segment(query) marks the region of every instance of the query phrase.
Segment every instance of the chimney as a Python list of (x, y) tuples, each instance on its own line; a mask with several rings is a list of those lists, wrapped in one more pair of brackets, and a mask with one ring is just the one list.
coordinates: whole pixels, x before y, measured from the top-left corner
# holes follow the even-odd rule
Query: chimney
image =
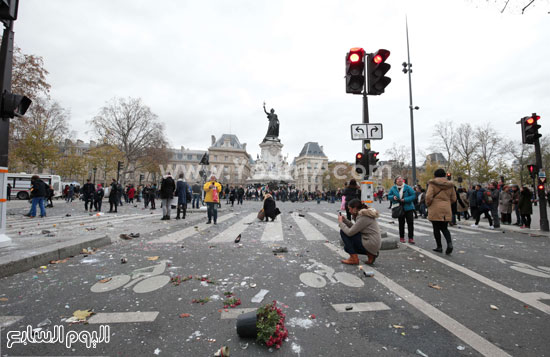
[(243, 149), (246, 153), (246, 148), (247, 144), (245, 143), (243, 143), (242, 145), (243, 147)]

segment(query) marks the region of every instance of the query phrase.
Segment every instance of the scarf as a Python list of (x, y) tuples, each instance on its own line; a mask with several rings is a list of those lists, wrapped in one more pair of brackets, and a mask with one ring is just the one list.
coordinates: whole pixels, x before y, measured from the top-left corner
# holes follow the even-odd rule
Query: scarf
[(396, 185), (397, 188), (399, 193), (399, 198), (402, 199), (403, 199), (404, 189), (404, 184), (400, 186)]

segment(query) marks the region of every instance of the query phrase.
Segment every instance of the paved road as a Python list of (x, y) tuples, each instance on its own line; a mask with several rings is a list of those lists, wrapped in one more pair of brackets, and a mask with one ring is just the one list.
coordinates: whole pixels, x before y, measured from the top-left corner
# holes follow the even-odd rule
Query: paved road
[[(481, 228), (460, 227), (452, 230), (455, 250), (451, 257), (435, 253), (430, 223), (422, 219), (415, 220), (416, 245), (402, 244), (399, 249), (382, 252), (373, 269), (375, 277), (365, 278), (356, 267), (342, 265), (339, 261), (343, 255), (335, 222), (338, 205), (326, 203), (277, 203), (283, 213), (275, 223), (258, 222), (254, 217), (261, 203), (245, 202), (244, 206), (224, 207), (216, 225), (206, 225), (204, 213), (189, 214), (186, 220), (165, 222), (138, 207), (125, 207), (120, 216), (96, 223), (95, 232), (125, 233), (140, 232), (140, 238), (121, 240), (90, 255), (81, 255), (57, 264), (0, 279), (0, 297), (1, 355), (120, 355), (211, 356), (223, 345), (229, 346), (233, 356), (263, 356), (270, 351), (252, 340), (242, 340), (236, 335), (234, 314), (244, 309), (253, 309), (262, 305), (251, 301), (262, 289), (269, 290), (262, 303), (277, 300), (287, 315), (289, 339), (277, 353), (286, 356), (382, 355), (395, 356), (478, 356), (549, 356), (550, 348), (547, 342), (550, 311), (550, 265), (547, 257), (549, 238)], [(46, 319), (52, 322), (42, 330), (54, 330), (54, 326), (63, 326), (65, 332), (100, 331), (100, 326), (109, 326), (110, 340), (91, 348), (77, 342), (69, 348), (61, 344), (16, 344), (7, 349), (8, 331), (21, 331), (29, 325), (35, 328)], [(398, 234), (397, 226), (385, 204), (376, 206), (382, 214), (380, 223), (390, 236)], [(77, 234), (87, 226), (90, 215), (77, 213), (62, 225)], [(70, 324), (65, 321), (74, 311), (92, 309), (96, 314), (88, 318), (88, 324)], [(223, 309), (223, 293), (228, 291), (242, 300), (242, 306)], [(211, 278), (214, 285), (194, 279), (174, 285), (167, 281), (176, 275)], [(271, 251), (274, 246), (286, 246), (289, 252), (276, 254)], [(209, 297), (210, 301), (202, 305), (191, 301)], [(233, 242), (238, 233), (242, 235), (240, 245)], [(58, 210), (57, 221), (63, 221), (63, 210)], [(191, 317), (179, 318), (181, 313), (189, 313)], [(109, 283), (97, 282), (110, 277)], [(49, 215), (52, 224), (57, 218)], [(121, 265), (121, 258), (129, 262)]]

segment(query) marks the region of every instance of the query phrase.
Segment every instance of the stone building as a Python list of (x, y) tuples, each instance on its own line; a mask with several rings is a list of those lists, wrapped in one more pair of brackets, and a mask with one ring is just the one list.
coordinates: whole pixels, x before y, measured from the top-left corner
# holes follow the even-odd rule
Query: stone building
[(293, 162), (294, 170), (293, 170), (296, 189), (311, 191), (310, 192), (318, 190), (324, 191), (326, 188), (324, 184), (324, 179), (328, 174), (328, 158), (323, 151), (323, 147), (316, 142), (307, 142), (300, 153)]
[(214, 174), (218, 179), (218, 181), (224, 185), (234, 186), (245, 185), (247, 180), (251, 175), (251, 158), (246, 149), (246, 143), (241, 144), (236, 135), (230, 134), (224, 134), (217, 140), (212, 134), (211, 141), (211, 145), (208, 149), (209, 157), (209, 175)]

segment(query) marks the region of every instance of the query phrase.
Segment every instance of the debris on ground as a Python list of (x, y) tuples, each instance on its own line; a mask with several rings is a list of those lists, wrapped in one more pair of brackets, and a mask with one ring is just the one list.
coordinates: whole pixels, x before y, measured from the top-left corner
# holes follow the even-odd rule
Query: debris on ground
[(94, 314), (93, 310), (89, 309), (87, 310), (77, 310), (73, 312), (73, 316), (65, 320), (65, 322), (69, 323), (73, 323), (86, 322), (88, 317), (89, 317)]
[(401, 325), (397, 325), (395, 324), (391, 326), (394, 328), (398, 329), (402, 329), (405, 327)]
[(177, 276), (172, 277), (170, 281), (171, 281), (174, 286), (179, 286), (181, 283), (192, 279), (192, 276), (190, 275), (186, 277), (182, 277), (179, 275), (175, 275)]
[(203, 305), (211, 300), (210, 299), (209, 297), (205, 297), (207, 298), (194, 299), (193, 298), (192, 303), (201, 303), (199, 304)]
[(264, 298), (269, 291), (270, 290), (262, 289), (261, 288), (260, 292), (255, 295), (251, 300), (251, 302), (256, 303), (261, 303)]
[(98, 281), (100, 283), (106, 283), (112, 280), (112, 278), (110, 277), (106, 278), (105, 278)]
[(188, 313), (183, 313), (179, 315), (180, 318), (184, 318), (192, 316)]
[(45, 320), (41, 322), (36, 326), (39, 328), (51, 325), (52, 323), (50, 319), (45, 319)]
[(277, 253), (284, 253), (288, 252), (288, 251), (287, 247), (273, 247), (272, 250), (272, 252)]
[(229, 347), (225, 346), (223, 346), (213, 355), (216, 357), (226, 357), (230, 356), (230, 352)]
[(493, 310), (499, 310), (499, 308), (498, 307), (494, 305), (490, 305), (490, 308)]
[(234, 308), (240, 305), (241, 305), (241, 300), (240, 298), (230, 297), (223, 301), (224, 307), (224, 309), (230, 308)]
[(420, 350), (418, 348), (416, 351), (416, 355), (417, 354), (423, 357), (428, 357), (428, 355), (427, 355)]
[(159, 256), (151, 256), (146, 258), (148, 259), (146, 260), (150, 261), (154, 261), (158, 260)]
[(41, 234), (48, 234), (53, 233), (51, 231), (47, 230), (42, 230)]
[(132, 239), (129, 235), (125, 234), (120, 234), (119, 237), (120, 238), (124, 240), (128, 240)]
[(127, 263), (128, 259), (127, 261), (127, 258), (121, 258), (121, 264), (123, 264)]
[(96, 227), (86, 227), (87, 232), (88, 231), (91, 231), (96, 230)]
[(305, 217), (305, 214), (303, 214), (299, 213), (299, 215), (298, 213), (299, 217)]
[(461, 345), (459, 345), (458, 347), (457, 345), (457, 350), (463, 351), (464, 349), (465, 351), (465, 347)]
[(234, 243), (239, 243), (241, 239), (241, 234), (239, 234), (234, 241)]
[(428, 286), (434, 289), (441, 290), (442, 288), (438, 285), (437, 284), (429, 283)]

